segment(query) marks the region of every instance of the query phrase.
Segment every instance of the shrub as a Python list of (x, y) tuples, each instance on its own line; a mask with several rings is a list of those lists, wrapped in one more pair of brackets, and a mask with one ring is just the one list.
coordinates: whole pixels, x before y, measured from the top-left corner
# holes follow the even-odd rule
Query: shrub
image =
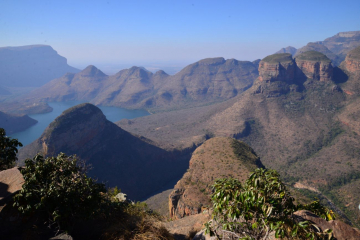
[(307, 221), (300, 221), (295, 219), (294, 212), (301, 209), (311, 210), (327, 219), (334, 219), (333, 213), (324, 207), (317, 201), (307, 205), (294, 205), (294, 197), (291, 197), (285, 186), (281, 181), (277, 172), (273, 170), (259, 169), (255, 170), (244, 184), (234, 178), (217, 180), (214, 185), (214, 192), (212, 197), (213, 207), (213, 220), (206, 224), (206, 228), (207, 232), (221, 239), (220, 235), (226, 235), (231, 239), (268, 239), (270, 232), (275, 232), (275, 237), (282, 238), (313, 239), (322, 239), (331, 235), (331, 230), (324, 231), (324, 233), (320, 233), (316, 227)]
[(56, 157), (50, 157), (45, 159), (39, 155), (25, 161), (25, 168), (21, 171), (25, 181), (20, 192), (14, 197), (15, 201), (14, 204), (20, 212), (26, 214), (41, 213), (45, 213), (51, 222), (55, 222), (65, 230), (75, 218), (87, 218), (93, 216), (99, 211), (103, 196), (102, 192), (106, 192), (104, 185), (96, 183), (94, 180), (86, 176), (84, 172), (84, 167), (79, 166), (77, 156), (68, 156), (61, 153)]
[(17, 159), (16, 155), (18, 151), (16, 147), (22, 147), (23, 145), (16, 139), (11, 139), (10, 137), (6, 136), (6, 131), (2, 128), (0, 128), (0, 171), (3, 170), (13, 167)]

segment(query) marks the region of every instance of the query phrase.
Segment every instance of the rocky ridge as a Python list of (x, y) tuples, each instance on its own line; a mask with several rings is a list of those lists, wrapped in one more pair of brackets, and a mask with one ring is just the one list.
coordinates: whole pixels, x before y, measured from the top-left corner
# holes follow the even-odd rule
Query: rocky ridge
[(201, 60), (186, 67), (175, 75), (169, 75), (162, 71), (159, 71), (154, 74), (139, 67), (133, 67), (129, 69), (125, 69), (112, 76), (107, 76), (93, 66), (89, 66), (78, 74), (67, 74), (60, 78), (52, 80), (51, 82), (34, 91), (24, 98), (27, 101), (57, 101), (76, 100), (89, 101), (98, 105), (107, 105), (131, 108), (166, 109), (173, 109), (185, 107), (192, 107), (195, 105), (202, 105), (226, 100), (236, 96), (251, 86), (258, 75), (257, 67), (256, 63), (245, 61), (238, 61), (234, 59), (214, 58), (210, 58)]

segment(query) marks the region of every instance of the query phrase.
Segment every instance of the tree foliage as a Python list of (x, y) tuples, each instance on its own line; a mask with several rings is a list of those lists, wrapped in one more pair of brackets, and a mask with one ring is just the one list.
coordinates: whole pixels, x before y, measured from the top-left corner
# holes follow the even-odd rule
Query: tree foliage
[(78, 159), (74, 156), (69, 156), (61, 153), (56, 157), (51, 157), (44, 159), (40, 154), (31, 159), (25, 160), (25, 168), (21, 171), (25, 181), (20, 192), (13, 198), (15, 199), (14, 206), (18, 207), (19, 211), (25, 214), (40, 213), (46, 213), (50, 221), (66, 227), (73, 219), (80, 218), (85, 218), (93, 216), (100, 208), (103, 197), (103, 192), (106, 192), (104, 185), (97, 183), (92, 179), (86, 176), (84, 172), (84, 168), (78, 165)]
[(18, 151), (16, 147), (20, 147), (24, 146), (16, 139), (13, 139), (7, 136), (5, 130), (2, 128), (0, 128), (0, 171), (3, 170), (13, 167), (17, 159), (16, 155)]
[(334, 214), (316, 201), (308, 205), (295, 205), (293, 196), (291, 197), (285, 186), (281, 181), (277, 172), (273, 170), (259, 169), (255, 170), (244, 184), (233, 178), (217, 180), (214, 185), (214, 192), (212, 197), (213, 207), (213, 220), (206, 224), (207, 232), (220, 238), (225, 235), (229, 239), (268, 239), (271, 232), (275, 232), (275, 237), (280, 238), (315, 239), (322, 239), (331, 237), (331, 230), (327, 230), (321, 233), (317, 227), (307, 221), (297, 219), (293, 213), (298, 210), (303, 209), (310, 210), (326, 219), (334, 219)]

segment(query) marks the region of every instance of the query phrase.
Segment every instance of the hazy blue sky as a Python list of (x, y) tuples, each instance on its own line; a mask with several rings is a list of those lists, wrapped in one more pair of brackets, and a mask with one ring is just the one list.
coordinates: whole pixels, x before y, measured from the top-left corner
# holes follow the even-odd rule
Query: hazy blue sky
[(216, 57), (235, 58), (239, 60), (253, 60), (261, 58), (289, 45), (299, 48), (311, 41), (323, 40), (342, 31), (360, 30), (360, 0), (296, 1), (292, 0), (282, 1), (239, 0), (205, 1), (168, 0), (158, 1), (114, 1), (110, 0), (100, 1), (55, 0), (41, 1), (32, 0), (26, 1), (8, 0), (0, 0), (0, 46), (17, 46), (35, 44), (49, 44), (61, 55), (67, 58), (70, 65), (81, 68), (89, 64), (100, 65), (132, 64), (158, 66), (182, 66), (207, 57)]

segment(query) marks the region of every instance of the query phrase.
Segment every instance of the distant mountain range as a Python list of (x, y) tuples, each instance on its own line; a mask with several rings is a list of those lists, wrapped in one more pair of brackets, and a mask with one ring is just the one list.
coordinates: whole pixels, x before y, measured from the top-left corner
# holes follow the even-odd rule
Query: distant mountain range
[(331, 59), (334, 66), (338, 66), (345, 58), (347, 53), (358, 46), (360, 46), (360, 31), (353, 31), (349, 32), (341, 32), (333, 36), (328, 38), (323, 41), (311, 42), (305, 46), (299, 49), (290, 46), (282, 49), (275, 53), (289, 53), (296, 57), (298, 55), (302, 53), (307, 51), (311, 51), (311, 50), (320, 52), (324, 54)]
[(238, 61), (234, 59), (214, 58), (210, 58), (201, 60), (186, 67), (178, 73), (174, 75), (169, 75), (162, 71), (158, 71), (154, 74), (143, 68), (137, 67), (133, 67), (129, 69), (125, 69), (112, 76), (108, 76), (93, 66), (89, 66), (82, 71), (76, 74), (69, 73), (60, 78), (55, 79), (29, 94), (25, 99), (29, 101), (57, 101), (78, 100), (87, 101), (99, 105), (107, 105), (132, 108), (163, 109), (175, 109), (212, 103), (226, 100), (236, 96), (251, 87), (258, 74), (256, 63), (245, 61)]
[(0, 86), (5, 87), (39, 87), (45, 84), (51, 80), (60, 77), (68, 72), (74, 73), (79, 72), (79, 70), (68, 65), (66, 59), (58, 54), (51, 46), (45, 45), (28, 45), (30, 46), (12, 47), (0, 47)]

